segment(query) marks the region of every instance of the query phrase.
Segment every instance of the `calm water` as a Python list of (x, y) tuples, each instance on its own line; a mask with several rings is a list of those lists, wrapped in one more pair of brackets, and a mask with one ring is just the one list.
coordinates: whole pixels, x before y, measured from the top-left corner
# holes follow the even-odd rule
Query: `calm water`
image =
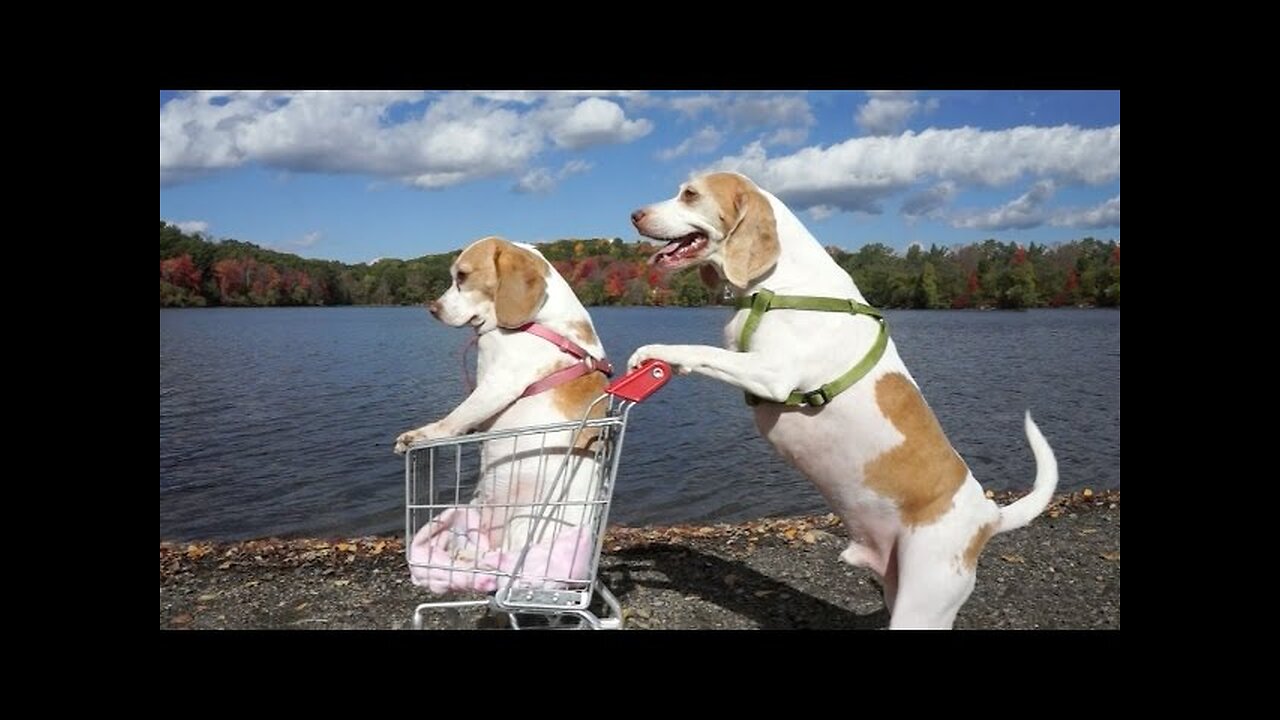
[[(350, 535), (403, 532), (403, 460), (390, 450), (396, 434), (442, 417), (464, 397), (460, 352), (470, 332), (444, 327), (420, 308), (283, 308), (160, 310), (160, 539), (242, 539), (272, 535)], [(953, 442), (985, 488), (1029, 489), (1035, 468), (1022, 428), (1023, 411), (1029, 408), (1058, 455), (1061, 490), (1120, 487), (1120, 313), (1111, 311), (1058, 310), (1022, 312), (904, 311), (887, 313), (898, 349)], [(779, 459), (756, 431), (740, 391), (702, 377), (680, 377), (632, 412), (610, 520), (630, 524), (741, 520), (776, 514), (826, 512), (824, 501), (805, 479)], [(719, 344), (729, 309), (594, 308), (591, 312), (610, 357), (621, 366), (636, 347), (649, 342)]]

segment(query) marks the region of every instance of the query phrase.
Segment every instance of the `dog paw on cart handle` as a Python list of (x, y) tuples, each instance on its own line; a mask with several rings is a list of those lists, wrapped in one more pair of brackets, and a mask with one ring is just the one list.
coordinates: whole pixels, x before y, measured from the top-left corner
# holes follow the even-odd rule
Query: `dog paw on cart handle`
[(412, 444), (418, 442), (451, 436), (455, 434), (443, 427), (440, 422), (436, 422), (401, 434), (397, 438), (394, 450), (395, 454), (404, 454)]
[(662, 360), (671, 366), (673, 372), (680, 375), (688, 375), (690, 370), (672, 358), (674, 354), (669, 346), (654, 344), (643, 346), (636, 350), (631, 356), (628, 362), (628, 368), (633, 370), (648, 360), (655, 359)]

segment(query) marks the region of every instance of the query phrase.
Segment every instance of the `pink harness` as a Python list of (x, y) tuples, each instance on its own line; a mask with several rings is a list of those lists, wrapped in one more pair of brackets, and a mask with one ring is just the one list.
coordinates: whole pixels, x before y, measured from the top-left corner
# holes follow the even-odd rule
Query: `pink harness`
[[(528, 386), (520, 396), (522, 398), (537, 394), (571, 381), (591, 372), (598, 370), (612, 378), (613, 366), (606, 358), (596, 359), (574, 342), (545, 326), (531, 322), (515, 329), (521, 332), (527, 332), (554, 344), (563, 352), (576, 358), (580, 361), (566, 368), (558, 370)], [(469, 388), (475, 388), (466, 366), (466, 353), (478, 340), (478, 334), (463, 348), (463, 369)]]
[(545, 326), (531, 322), (517, 329), (521, 331), (527, 332), (550, 342), (555, 345), (563, 352), (577, 358), (579, 362), (555, 372), (528, 386), (522, 394), (522, 398), (540, 393), (566, 383), (598, 369), (610, 378), (614, 372), (610, 362), (604, 358), (597, 360), (574, 342)]

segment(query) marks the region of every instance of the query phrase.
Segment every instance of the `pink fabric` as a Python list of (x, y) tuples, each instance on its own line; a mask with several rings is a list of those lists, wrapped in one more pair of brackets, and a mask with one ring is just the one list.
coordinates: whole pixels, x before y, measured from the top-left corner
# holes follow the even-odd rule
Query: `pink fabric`
[[(508, 585), (523, 548), (505, 551), (495, 545), (482, 527), (480, 508), (464, 507), (446, 510), (417, 532), (410, 547), (411, 582), (439, 595), (453, 590), (492, 592)], [(587, 580), (591, 550), (590, 533), (584, 528), (565, 528), (552, 540), (534, 544), (530, 547), (518, 578), (520, 587), (543, 589), (563, 589), (564, 583), (546, 579), (550, 577)]]

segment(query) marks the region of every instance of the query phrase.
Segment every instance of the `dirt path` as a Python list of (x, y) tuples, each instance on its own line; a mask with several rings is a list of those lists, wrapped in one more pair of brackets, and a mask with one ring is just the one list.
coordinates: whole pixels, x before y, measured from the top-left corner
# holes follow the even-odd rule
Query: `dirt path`
[[(867, 571), (852, 568), (837, 560), (846, 534), (834, 516), (772, 518), (743, 524), (649, 528), (610, 528), (599, 574), (622, 602), (629, 629), (882, 628), (887, 621), (878, 586)], [(409, 627), (414, 606), (433, 597), (410, 583), (400, 539), (364, 538), (345, 541), (261, 540), (232, 544), (160, 544), (160, 628), (165, 629), (399, 629)], [(994, 537), (980, 559), (977, 588), (957, 619), (956, 628), (1120, 628), (1120, 492), (1091, 496), (1063, 496), (1029, 527)], [(431, 613), (430, 626), (460, 628), (495, 627), (503, 622), (480, 611)]]

